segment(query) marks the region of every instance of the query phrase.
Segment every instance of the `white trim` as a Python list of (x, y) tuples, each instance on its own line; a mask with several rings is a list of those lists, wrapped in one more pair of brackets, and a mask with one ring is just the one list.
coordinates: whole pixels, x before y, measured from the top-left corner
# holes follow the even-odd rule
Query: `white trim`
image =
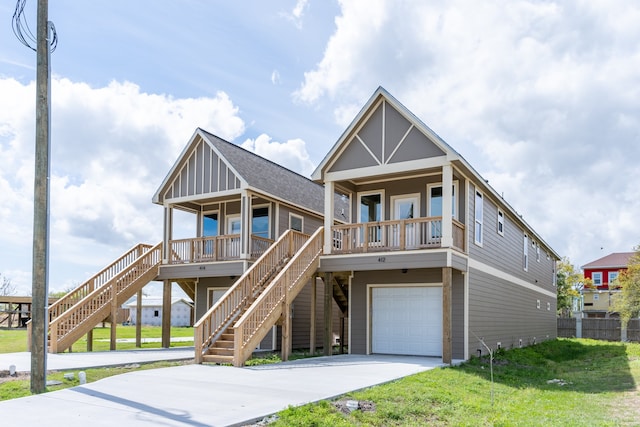
[(381, 205), (380, 217), (379, 221), (385, 221), (385, 189), (377, 189), (379, 190), (374, 190), (359, 192), (357, 194), (357, 204), (356, 215), (357, 215), (355, 223), (361, 223), (361, 210), (360, 212), (361, 204), (361, 200), (362, 196), (365, 196), (375, 194), (379, 194), (381, 199), (380, 201)]
[(382, 163), (375, 155), (370, 149), (364, 142), (356, 132), (355, 137), (365, 149), (371, 156), (373, 159), (373, 160), (377, 161), (378, 165), (381, 165)]
[[(483, 247), (484, 222), (484, 195), (475, 185), (474, 194), (474, 220), (473, 225), (474, 243), (478, 246)], [(478, 195), (481, 200), (482, 204), (481, 221), (477, 221), (478, 199)], [(477, 238), (476, 228), (477, 224), (480, 224), (480, 239)]]
[(230, 225), (231, 221), (235, 220), (239, 220), (240, 222), (240, 226), (242, 229), (242, 221), (241, 214), (237, 213), (239, 214), (231, 214), (225, 215), (225, 235), (228, 235), (233, 234), (231, 231)]
[(325, 173), (324, 181), (330, 181), (357, 180), (361, 178), (371, 177), (380, 174), (389, 174), (405, 172), (409, 170), (415, 170), (435, 168), (448, 163), (447, 156), (439, 156), (424, 159), (410, 160), (410, 161), (379, 165)]
[(496, 228), (498, 235), (504, 237), (505, 222), (505, 218), (504, 211), (500, 208), (498, 208), (497, 213), (497, 223)]
[(214, 210), (202, 211), (200, 216), (199, 233), (200, 236), (204, 237), (204, 222), (205, 216), (213, 214), (216, 214), (217, 228), (215, 236), (221, 235), (220, 234), (220, 215), (219, 208)]
[[(603, 272), (601, 271), (593, 271), (591, 275), (592, 281), (594, 286), (602, 286), (603, 284)], [(600, 279), (600, 283), (598, 284), (597, 285), (594, 277), (595, 275), (599, 275)]]
[(397, 216), (398, 212), (396, 212), (396, 202), (404, 200), (410, 200), (414, 202), (414, 207), (413, 218), (419, 218), (422, 216), (420, 210), (420, 193), (411, 193), (407, 194), (402, 194), (391, 196), (390, 197), (391, 218), (396, 219), (400, 219)]
[(535, 291), (552, 298), (553, 299), (557, 299), (556, 293), (542, 288), (519, 278), (488, 265), (474, 259), (469, 258), (468, 261), (469, 269), (473, 268), (480, 271), (515, 284), (524, 288)]
[(529, 238), (527, 233), (524, 233), (523, 240), (523, 267), (524, 271), (528, 271), (529, 261), (529, 250), (528, 248)]
[(464, 309), (464, 360), (469, 360), (469, 275), (467, 270), (466, 272), (462, 272), (463, 276), (464, 292), (464, 303), (463, 301)]
[(404, 142), (411, 131), (415, 126), (411, 123), (409, 127), (396, 146), (392, 152), (385, 161), (385, 164), (388, 164), (389, 160), (392, 158)]
[[(254, 235), (253, 228), (254, 210), (257, 209), (267, 208), (267, 218), (268, 228), (267, 233), (269, 234), (265, 237), (271, 240), (272, 236), (272, 226), (271, 222), (272, 214), (271, 203), (267, 202), (268, 203), (264, 203), (257, 205), (251, 204), (251, 210), (249, 219), (250, 231), (250, 236)], [(260, 236), (263, 237), (265, 236)]]

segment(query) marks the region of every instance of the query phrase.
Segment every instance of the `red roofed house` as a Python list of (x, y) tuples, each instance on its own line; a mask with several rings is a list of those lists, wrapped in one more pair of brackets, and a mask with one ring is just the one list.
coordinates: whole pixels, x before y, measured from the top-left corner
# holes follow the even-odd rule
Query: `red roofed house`
[(582, 266), (584, 277), (592, 280), (593, 284), (593, 288), (586, 288), (583, 290), (584, 300), (584, 311), (585, 317), (600, 318), (610, 317), (612, 313), (610, 309), (614, 295), (620, 291), (616, 289), (615, 282), (621, 270), (626, 270), (630, 259), (635, 252), (621, 252), (610, 254)]

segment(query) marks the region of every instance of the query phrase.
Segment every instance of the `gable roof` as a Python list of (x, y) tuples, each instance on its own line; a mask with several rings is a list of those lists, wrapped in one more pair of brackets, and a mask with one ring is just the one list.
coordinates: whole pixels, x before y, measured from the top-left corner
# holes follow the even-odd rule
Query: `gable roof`
[(635, 253), (633, 252), (622, 252), (618, 253), (612, 253), (582, 266), (581, 268), (584, 270), (589, 269), (593, 269), (597, 268), (606, 269), (625, 268), (628, 266), (630, 259)]
[[(428, 142), (430, 152), (428, 156), (446, 155), (450, 160), (461, 158), (459, 154), (431, 129), (380, 85), (376, 90), (314, 171), (311, 178), (317, 181), (323, 181), (325, 173), (340, 162), (340, 156), (344, 155), (347, 148), (353, 151), (352, 156), (357, 157), (360, 163), (359, 167), (379, 166), (386, 164), (411, 160), (402, 154), (398, 149), (402, 143), (408, 146), (423, 145), (419, 148), (424, 149)], [(372, 150), (367, 150), (358, 144), (351, 144), (353, 136), (358, 132), (366, 134), (367, 129), (361, 127), (365, 120), (370, 121), (383, 122), (379, 106), (381, 102), (385, 102), (391, 106), (389, 113), (397, 115), (402, 118), (410, 125), (409, 129), (403, 129), (401, 133), (394, 135), (394, 144), (390, 147), (382, 147), (382, 142)], [(390, 130), (385, 128), (385, 137), (389, 136)], [(356, 139), (360, 139), (360, 135), (356, 135)]]
[[(215, 192), (245, 189), (250, 189), (319, 214), (324, 212), (324, 187), (286, 168), (197, 127), (194, 134), (152, 198), (155, 204), (163, 204), (165, 200), (177, 198), (194, 198), (207, 195), (215, 196)], [(206, 179), (199, 180), (191, 179), (194, 173), (191, 169), (202, 171)]]
[[(311, 178), (318, 182), (324, 182), (326, 173), (337, 163), (340, 156), (346, 152), (345, 146), (349, 144), (356, 133), (364, 128), (363, 123), (369, 120), (379, 120), (375, 116), (379, 103), (385, 102), (411, 125), (410, 131), (414, 128), (425, 136), (421, 140), (413, 141), (414, 144), (426, 143), (431, 144), (418, 149), (423, 150), (419, 154), (424, 158), (446, 157), (446, 161), (454, 164), (471, 177), (475, 185), (512, 215), (510, 216), (547, 249), (558, 261), (560, 257), (551, 247), (524, 219), (475, 169), (469, 162), (428, 126), (380, 85), (376, 90), (314, 171)], [(367, 154), (379, 162), (377, 166), (372, 163), (357, 165), (362, 170), (368, 170), (372, 166), (382, 171), (384, 167), (394, 160), (394, 153), (388, 153), (383, 149), (379, 149), (380, 159), (372, 150)], [(421, 168), (422, 164), (405, 157), (400, 157), (394, 171), (400, 174), (408, 169), (402, 166), (402, 162)], [(403, 136), (403, 140), (411, 134), (407, 130), (407, 134)], [(401, 144), (396, 144), (396, 149)]]

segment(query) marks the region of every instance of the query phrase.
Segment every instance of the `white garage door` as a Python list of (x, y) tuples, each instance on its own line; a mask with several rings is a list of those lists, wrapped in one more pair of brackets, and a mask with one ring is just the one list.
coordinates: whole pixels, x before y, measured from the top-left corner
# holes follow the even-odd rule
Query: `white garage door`
[(371, 335), (372, 353), (411, 355), (442, 356), (442, 287), (420, 287), (372, 287), (371, 328)]

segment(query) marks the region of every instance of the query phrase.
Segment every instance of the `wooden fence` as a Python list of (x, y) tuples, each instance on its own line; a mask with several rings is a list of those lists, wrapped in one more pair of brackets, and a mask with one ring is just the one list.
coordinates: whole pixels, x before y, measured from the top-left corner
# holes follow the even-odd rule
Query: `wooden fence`
[[(581, 337), (599, 340), (614, 341), (621, 341), (621, 324), (620, 319), (610, 318), (611, 319), (591, 318), (585, 318), (581, 320)], [(565, 337), (569, 338), (578, 336), (577, 329), (577, 318), (557, 318), (557, 327), (558, 337)], [(640, 319), (631, 319), (627, 326), (627, 341), (640, 342)]]

